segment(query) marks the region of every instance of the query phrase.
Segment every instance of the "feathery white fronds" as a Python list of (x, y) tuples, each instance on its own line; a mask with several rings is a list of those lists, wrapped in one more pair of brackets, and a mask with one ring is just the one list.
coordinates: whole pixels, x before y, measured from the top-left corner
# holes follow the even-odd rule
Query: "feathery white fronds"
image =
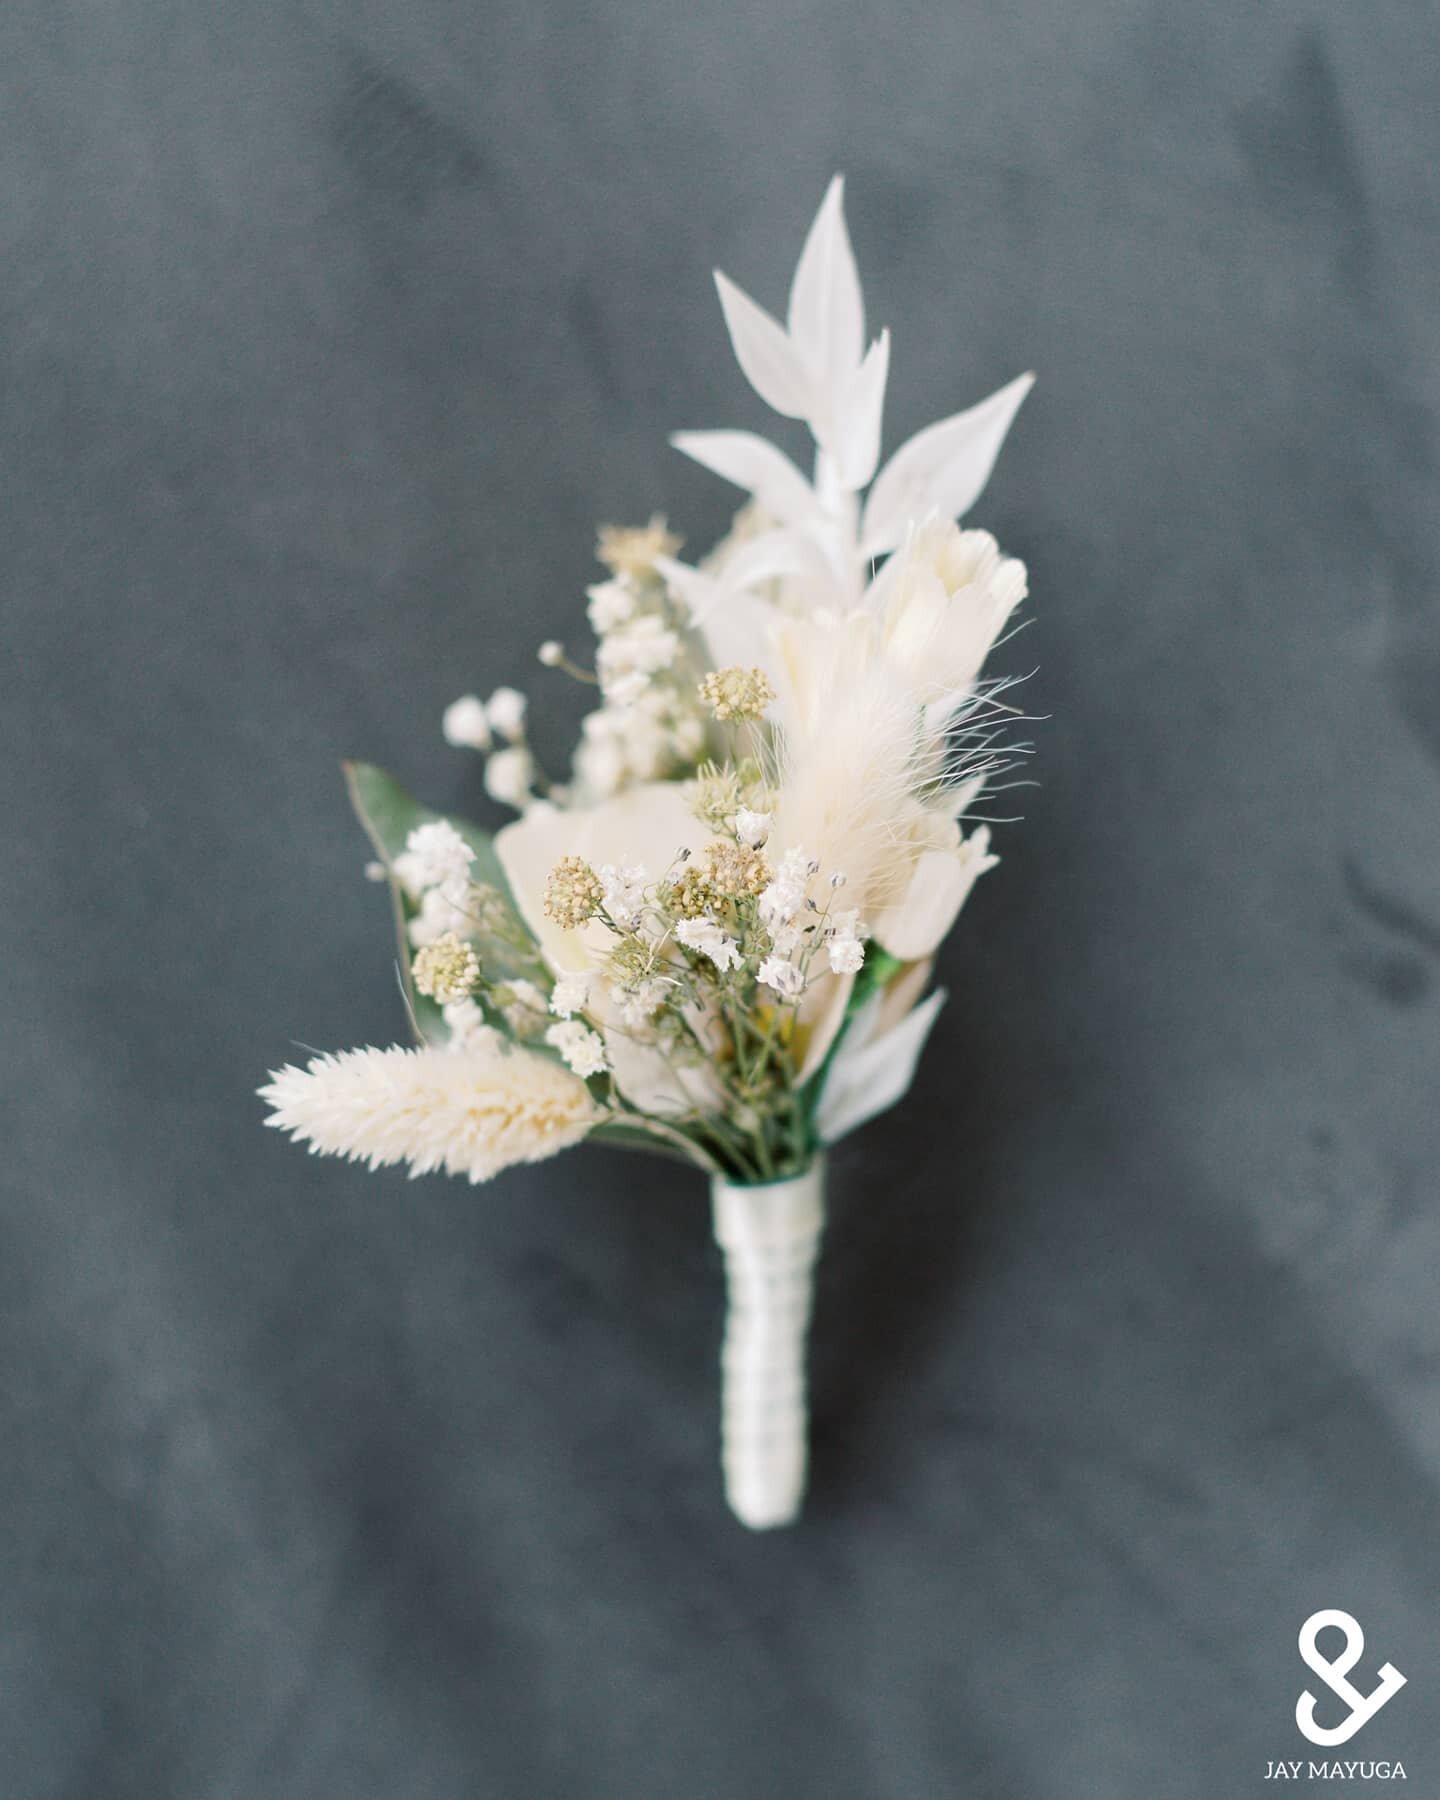
[(907, 879), (909, 859), (904, 849), (921, 808), (917, 797), (928, 769), (919, 708), (890, 668), (865, 653), (864, 639), (873, 636), (869, 619), (852, 615), (827, 627), (810, 622), (780, 628), (781, 643), (792, 656), (791, 670), (797, 677), (792, 725), (783, 738), (772, 841), (781, 846), (801, 845), (827, 869), (845, 872), (854, 901), (866, 912), (886, 902)]
[(523, 1050), (488, 1045), (472, 1050), (365, 1048), (314, 1057), (304, 1070), (290, 1065), (274, 1073), (259, 1095), (274, 1109), (266, 1123), (309, 1145), (312, 1152), (339, 1155), (377, 1167), (407, 1162), (414, 1176), (438, 1170), (483, 1182), (511, 1164), (540, 1161), (578, 1142), (601, 1117), (583, 1081), (547, 1058)]

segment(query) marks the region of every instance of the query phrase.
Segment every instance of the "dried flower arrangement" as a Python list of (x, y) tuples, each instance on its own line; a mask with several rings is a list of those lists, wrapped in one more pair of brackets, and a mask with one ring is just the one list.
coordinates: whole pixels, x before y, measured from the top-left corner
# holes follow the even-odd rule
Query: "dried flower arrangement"
[(660, 515), (641, 528), (601, 530), (597, 553), (609, 576), (588, 591), (588, 619), (598, 642), (592, 673), (550, 641), (539, 661), (599, 686), (565, 782), (546, 780), (527, 741), (525, 696), (510, 688), (455, 700), (442, 721), (447, 740), (484, 754), (486, 789), (521, 815), (496, 834), (425, 811), (377, 768), (349, 766), (351, 793), (393, 894), (415, 1046), (349, 1051), (276, 1071), (262, 1090), (274, 1124), (319, 1152), (483, 1179), (591, 1138), (667, 1152), (708, 1172), (729, 1285), (722, 1430), (727, 1493), (738, 1518), (757, 1528), (789, 1522), (800, 1508), (806, 1473), (805, 1339), (824, 1204), (825, 1148), (904, 1096), (944, 995), (928, 991), (934, 956), (979, 875), (997, 861), (974, 810), (1027, 747), (1008, 741), (1017, 711), (981, 667), (1026, 592), (1025, 569), (984, 532), (957, 526), (980, 494), (1031, 376), (910, 438), (877, 474), (889, 333), (865, 347), (863, 302), (836, 177), (806, 238), (783, 327), (723, 275), (715, 276), (733, 348), (748, 382), (777, 413), (808, 424), (816, 445), (814, 481), (768, 440), (743, 431), (680, 432), (674, 446), (751, 495), (728, 536), (694, 567)]

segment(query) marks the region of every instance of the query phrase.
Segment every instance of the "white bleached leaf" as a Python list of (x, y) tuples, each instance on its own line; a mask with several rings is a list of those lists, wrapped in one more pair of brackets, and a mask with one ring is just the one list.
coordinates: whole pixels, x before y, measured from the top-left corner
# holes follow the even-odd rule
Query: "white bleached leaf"
[(735, 355), (748, 381), (765, 402), (786, 417), (804, 418), (814, 409), (815, 382), (782, 327), (724, 274), (716, 270), (715, 279)]
[(734, 665), (759, 666), (770, 678), (778, 696), (770, 709), (771, 722), (783, 730), (788, 725), (792, 708), (790, 676), (774, 638), (774, 628), (785, 617), (776, 607), (748, 590), (753, 586), (778, 577), (800, 575), (817, 581), (829, 575), (822, 551), (812, 541), (796, 532), (770, 532), (750, 543), (732, 557), (720, 578), (668, 558), (657, 559), (656, 565), (702, 635), (711, 665), (717, 668)]
[(972, 408), (921, 430), (895, 452), (877, 479), (867, 501), (862, 526), (862, 550), (869, 557), (895, 549), (903, 541), (908, 527), (933, 511), (948, 520), (963, 517), (982, 492), (1016, 411), (1033, 384), (1033, 374), (1026, 373)]
[(779, 449), (758, 435), (742, 431), (718, 430), (674, 433), (669, 441), (674, 447), (728, 481), (750, 492), (764, 508), (785, 524), (797, 524), (814, 519), (818, 504), (813, 489), (795, 464)]
[(830, 571), (823, 547), (808, 533), (794, 530), (782, 530), (765, 534), (744, 545), (728, 561), (725, 572), (727, 584), (738, 587), (751, 587), (760, 582), (782, 576), (806, 576), (822, 582), (828, 579)]
[(867, 1041), (875, 1023), (883, 996), (877, 994), (852, 1022), (830, 1068), (816, 1114), (816, 1127), (822, 1142), (828, 1146), (900, 1100), (911, 1086), (921, 1052), (946, 994), (939, 989), (892, 1030), (874, 1041)]
[(808, 233), (790, 290), (787, 317), (789, 335), (803, 359), (832, 386), (847, 380), (861, 360), (864, 342), (864, 318), (861, 285), (843, 213), (843, 177), (834, 176)]
[(833, 452), (837, 476), (842, 487), (852, 492), (865, 486), (874, 474), (879, 455), (884, 395), (888, 375), (889, 333), (886, 329), (876, 340), (849, 384), (840, 406), (836, 442)]
[(783, 616), (771, 605), (752, 594), (741, 591), (729, 594), (723, 604), (712, 609), (701, 629), (711, 665), (721, 668), (733, 666), (760, 667), (769, 677), (778, 694), (769, 715), (773, 723), (784, 724), (784, 664), (773, 642), (773, 628)]
[(729, 559), (718, 577), (667, 557), (656, 558), (656, 567), (689, 610), (694, 623), (703, 627), (715, 609), (735, 594), (760, 583), (783, 576), (805, 576), (825, 581), (831, 572), (823, 550), (813, 539), (799, 531), (784, 530), (766, 533), (746, 544)]
[(655, 568), (664, 578), (671, 593), (683, 603), (695, 623), (699, 624), (728, 590), (719, 579), (673, 558), (662, 556), (656, 559)]

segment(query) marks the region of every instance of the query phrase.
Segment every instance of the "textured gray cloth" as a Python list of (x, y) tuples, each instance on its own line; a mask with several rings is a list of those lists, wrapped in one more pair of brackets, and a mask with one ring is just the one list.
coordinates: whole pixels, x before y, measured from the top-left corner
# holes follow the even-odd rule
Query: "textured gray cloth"
[[(490, 1800), (946, 1796), (1201, 1800), (1258, 1793), (1271, 1758), (1401, 1759), (1416, 1794), (1440, 1791), (1440, 1360), (1437, 1055), (1440, 685), (1434, 442), (1439, 135), (1434, 9), (1385, 3), (787, 6), (365, 0), (340, 8), (244, 0), (7, 0), (0, 12), (0, 544), (4, 570), (4, 1201), (0, 1221), (0, 1792), (9, 1800)], [(594, 522), (667, 510), (697, 546), (722, 530), (735, 495), (666, 448), (668, 430), (767, 419), (732, 365), (708, 273), (715, 262), (776, 307), (813, 208), (840, 167), (873, 320), (895, 333), (887, 444), (1033, 365), (1041, 376), (976, 517), (1031, 566), (1033, 625), (1002, 653), (1040, 714), (1038, 776), (942, 960), (951, 998), (911, 1101), (839, 1154), (816, 1326), (813, 1499), (798, 1530), (753, 1538), (724, 1513), (716, 1463), (719, 1272), (698, 1177), (596, 1149), (477, 1189), (314, 1162), (262, 1127), (254, 1086), (287, 1057), (401, 1035), (387, 920), (335, 764), (364, 755), (434, 801), (491, 819), (474, 762), (440, 742), (439, 711), (464, 688), (533, 687), (540, 750), (562, 762), (583, 697), (531, 661), (543, 636), (576, 642)], [(1317, 1752), (1295, 1730), (1301, 1621), (1333, 1605), (1364, 1625), (1363, 1691), (1388, 1657), (1410, 1683), (1343, 1751)]]

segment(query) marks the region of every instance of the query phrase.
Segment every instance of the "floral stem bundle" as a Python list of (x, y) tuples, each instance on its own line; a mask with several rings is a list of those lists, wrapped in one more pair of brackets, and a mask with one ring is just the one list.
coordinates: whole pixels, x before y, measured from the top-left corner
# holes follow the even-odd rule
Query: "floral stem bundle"
[(459, 698), (444, 714), (446, 739), (485, 755), (485, 787), (520, 815), (496, 834), (424, 810), (379, 769), (349, 765), (350, 792), (393, 898), (413, 1045), (327, 1055), (271, 1074), (268, 1120), (319, 1152), (483, 1179), (590, 1139), (665, 1153), (706, 1170), (729, 1289), (721, 1422), (727, 1494), (738, 1518), (757, 1529), (793, 1520), (803, 1497), (806, 1458), (805, 1345), (824, 1210), (824, 1150), (904, 1095), (944, 996), (928, 990), (935, 955), (978, 876), (997, 861), (978, 811), (1028, 748), (1012, 740), (1018, 712), (982, 665), (1026, 592), (1024, 566), (957, 521), (979, 497), (1030, 376), (910, 438), (877, 473), (889, 333), (866, 345), (862, 299), (836, 178), (805, 241), (783, 326), (720, 274), (716, 281), (733, 348), (749, 383), (776, 412), (807, 425), (816, 443), (813, 480), (769, 440), (744, 431), (679, 432), (674, 445), (750, 495), (727, 537), (693, 566), (660, 515), (643, 528), (602, 530), (597, 551), (608, 576), (587, 591), (593, 669), (550, 641), (539, 661), (597, 688), (566, 778), (547, 779), (528, 744), (525, 696), (510, 688)]

